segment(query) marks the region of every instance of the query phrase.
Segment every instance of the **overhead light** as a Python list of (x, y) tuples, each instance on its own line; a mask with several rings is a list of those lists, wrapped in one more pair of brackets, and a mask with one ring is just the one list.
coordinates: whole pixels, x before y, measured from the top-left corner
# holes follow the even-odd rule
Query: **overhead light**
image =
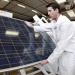
[(75, 14), (73, 10), (68, 10), (70, 11), (66, 11), (69, 16), (71, 17), (75, 17)]
[(9, 0), (5, 0), (3, 1), (9, 2)]
[(24, 5), (18, 4), (18, 6), (23, 7), (21, 8), (26, 8)]
[(18, 36), (19, 34), (19, 32), (17, 31), (12, 30), (8, 30), (4, 33), (7, 35), (14, 36)]
[(71, 6), (69, 2), (64, 2), (65, 7), (66, 11), (68, 8), (69, 10)]
[(32, 12), (37, 13), (38, 13), (36, 10), (32, 10)]
[(66, 2), (66, 0), (54, 0), (59, 4)]

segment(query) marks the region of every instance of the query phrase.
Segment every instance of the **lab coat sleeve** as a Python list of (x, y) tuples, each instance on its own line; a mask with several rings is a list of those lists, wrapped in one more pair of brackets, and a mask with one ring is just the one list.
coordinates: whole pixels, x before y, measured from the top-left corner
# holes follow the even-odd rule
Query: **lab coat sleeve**
[(51, 23), (46, 23), (46, 24), (38, 26), (34, 26), (34, 31), (37, 32), (51, 32), (52, 31), (52, 27)]
[(69, 44), (71, 39), (74, 34), (74, 28), (72, 24), (70, 23), (63, 23), (60, 28), (60, 32), (59, 41), (57, 43), (56, 47), (53, 52), (48, 58), (47, 61), (50, 63), (52, 63), (56, 61), (65, 50), (65, 47)]
[(43, 27), (41, 26), (34, 26), (34, 32), (44, 32)]

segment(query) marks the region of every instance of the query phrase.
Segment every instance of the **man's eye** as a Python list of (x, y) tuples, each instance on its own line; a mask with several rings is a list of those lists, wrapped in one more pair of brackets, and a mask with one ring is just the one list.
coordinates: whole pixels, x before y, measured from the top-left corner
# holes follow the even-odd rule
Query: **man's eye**
[(51, 12), (51, 10), (48, 11)]

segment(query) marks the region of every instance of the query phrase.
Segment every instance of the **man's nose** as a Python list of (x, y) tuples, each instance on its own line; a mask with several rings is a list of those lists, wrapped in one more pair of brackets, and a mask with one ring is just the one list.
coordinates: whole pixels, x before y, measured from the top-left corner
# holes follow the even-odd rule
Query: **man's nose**
[(50, 15), (50, 13), (47, 14)]

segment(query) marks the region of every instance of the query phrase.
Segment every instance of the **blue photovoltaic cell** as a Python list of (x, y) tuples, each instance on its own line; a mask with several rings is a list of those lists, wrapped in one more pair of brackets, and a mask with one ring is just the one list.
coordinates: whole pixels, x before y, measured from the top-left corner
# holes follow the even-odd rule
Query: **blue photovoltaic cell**
[[(32, 28), (28, 27), (24, 21), (22, 20), (15, 19), (11, 18), (7, 18), (7, 17), (0, 16), (0, 69), (5, 69), (9, 68), (16, 67), (32, 63), (40, 61), (46, 59), (52, 52), (55, 47), (55, 44), (53, 42), (46, 33), (40, 32), (39, 36), (37, 37), (35, 37), (35, 33)], [(5, 34), (7, 30), (10, 30), (19, 32), (19, 35), (18, 36), (14, 36), (8, 35)]]

